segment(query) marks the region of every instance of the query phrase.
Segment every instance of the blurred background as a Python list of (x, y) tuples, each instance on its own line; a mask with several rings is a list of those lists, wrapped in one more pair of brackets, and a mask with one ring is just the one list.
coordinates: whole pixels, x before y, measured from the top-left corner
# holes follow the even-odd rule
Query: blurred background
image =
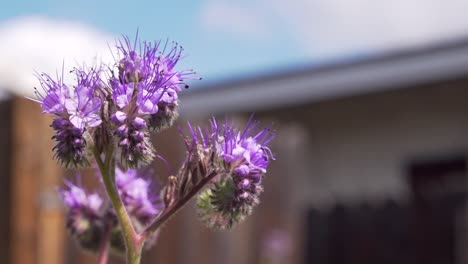
[[(179, 68), (194, 68), (204, 81), (194, 81), (190, 89), (182, 94), (180, 124), (188, 120), (203, 125), (210, 116), (232, 116), (241, 125), (252, 113), (266, 125), (272, 124), (278, 134), (272, 148), (277, 160), (270, 164), (261, 204), (248, 220), (229, 232), (212, 232), (197, 220), (193, 204), (189, 205), (165, 226), (155, 247), (145, 253), (143, 263), (260, 264), (295, 263), (300, 264), (399, 263), (450, 264), (468, 263), (467, 151), (468, 139), (468, 0), (277, 0), (123, 1), (34, 1), (18, 0), (3, 2), (0, 11), (0, 156), (0, 263), (25, 264), (96, 263), (96, 257), (81, 253), (65, 229), (64, 209), (56, 191), (66, 174), (52, 158), (50, 118), (41, 114), (38, 105), (26, 99), (38, 84), (34, 76), (37, 71), (53, 74), (63, 66), (66, 71), (83, 62), (91, 64), (97, 60), (110, 61), (109, 48), (122, 33), (134, 36), (138, 28), (140, 37), (147, 40), (167, 39), (179, 42), (187, 50)], [(169, 129), (153, 137), (157, 150), (177, 168), (184, 158), (184, 149), (176, 129)], [(165, 165), (155, 162), (157, 176), (164, 182), (168, 175)], [(95, 187), (95, 178), (83, 177), (84, 183)], [(110, 263), (122, 263), (115, 258)]]

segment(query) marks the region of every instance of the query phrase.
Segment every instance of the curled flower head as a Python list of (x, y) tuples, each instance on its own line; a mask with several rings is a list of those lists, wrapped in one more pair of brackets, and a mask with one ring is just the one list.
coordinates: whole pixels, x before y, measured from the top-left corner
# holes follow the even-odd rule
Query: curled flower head
[(57, 144), (55, 145), (53, 149), (55, 153), (55, 157), (66, 167), (74, 167), (74, 168), (88, 165), (89, 163), (87, 149), (86, 150), (87, 143), (83, 135), (85, 129), (81, 128), (81, 129), (74, 126), (69, 119), (60, 117), (54, 120), (51, 126), (56, 132), (52, 138), (56, 140)]
[(141, 117), (129, 117), (125, 112), (117, 111), (112, 117), (112, 121), (116, 126), (115, 135), (117, 139), (120, 161), (121, 165), (127, 168), (137, 168), (144, 164), (148, 164), (153, 158), (155, 154), (150, 139), (149, 131), (147, 129), (146, 121)]
[(259, 196), (263, 189), (261, 183), (269, 162), (273, 157), (268, 145), (275, 135), (268, 129), (263, 129), (256, 131), (258, 124), (251, 118), (243, 130), (238, 130), (231, 124), (227, 122), (220, 124), (213, 117), (210, 129), (203, 132), (200, 128), (194, 129), (190, 126), (191, 136), (185, 139), (188, 155), (186, 165), (187, 171), (191, 178), (204, 176), (199, 176), (195, 174), (207, 174), (216, 173), (213, 183), (201, 193), (198, 200), (199, 213), (203, 221), (211, 227), (218, 228), (229, 228), (234, 224), (243, 220), (259, 202)]

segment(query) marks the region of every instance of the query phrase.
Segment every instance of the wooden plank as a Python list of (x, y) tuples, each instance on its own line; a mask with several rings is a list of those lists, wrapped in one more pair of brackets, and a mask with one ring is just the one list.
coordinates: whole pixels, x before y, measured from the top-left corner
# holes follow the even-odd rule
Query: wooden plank
[(1, 145), (0, 151), (0, 208), (3, 208), (0, 219), (0, 237), (3, 237), (0, 241), (0, 256), (2, 256), (2, 262), (6, 263), (10, 263), (10, 254), (9, 250), (11, 233), (10, 228), (10, 211), (13, 205), (11, 203), (10, 175), (11, 167), (11, 125), (12, 119), (11, 115), (12, 105), (11, 100), (7, 100), (0, 103), (0, 120), (2, 120), (3, 126), (0, 126), (0, 147)]
[(11, 214), (12, 234), (11, 263), (16, 264), (30, 264), (34, 263), (37, 256), (36, 239), (37, 221), (37, 185), (38, 181), (37, 172), (40, 167), (40, 151), (36, 142), (39, 138), (40, 134), (38, 129), (33, 129), (32, 125), (36, 123), (40, 113), (39, 108), (22, 100), (14, 99), (13, 108), (13, 162), (11, 187), (12, 193), (12, 207)]
[(36, 124), (39, 126), (41, 139), (36, 141), (40, 146), (42, 164), (39, 177), (39, 198), (40, 204), (38, 219), (38, 254), (37, 263), (42, 264), (56, 264), (63, 263), (65, 246), (65, 218), (62, 210), (62, 203), (57, 192), (57, 187), (62, 184), (63, 170), (59, 165), (57, 161), (53, 159), (52, 147), (55, 143), (51, 139), (53, 132), (50, 126), (52, 119), (48, 116), (42, 115)]
[(11, 187), (11, 227), (12, 231), (11, 244), (11, 263), (15, 264), (46, 263), (50, 264), (63, 263), (63, 232), (64, 220), (58, 206), (54, 205), (54, 189), (60, 178), (61, 172), (56, 162), (52, 160), (52, 151), (51, 131), (48, 125), (51, 121), (50, 117), (42, 114), (39, 105), (29, 100), (22, 98), (14, 98), (13, 103), (13, 116), (12, 129), (13, 137)]
[[(160, 234), (158, 239), (152, 249), (144, 253), (143, 259), (143, 263), (182, 263), (184, 256), (180, 253), (186, 243), (184, 236), (183, 229), (180, 227), (186, 222), (184, 218), (184, 213), (179, 213), (168, 221), (160, 230)], [(182, 141), (176, 129), (177, 125), (156, 134), (153, 134), (152, 139), (154, 145), (159, 155), (163, 156), (170, 164), (171, 168), (167, 168), (163, 162), (159, 160), (155, 160), (152, 164), (155, 172), (155, 177), (159, 179), (161, 185), (165, 184), (169, 175), (176, 173), (184, 156)], [(187, 208), (183, 208), (182, 210), (187, 210)]]

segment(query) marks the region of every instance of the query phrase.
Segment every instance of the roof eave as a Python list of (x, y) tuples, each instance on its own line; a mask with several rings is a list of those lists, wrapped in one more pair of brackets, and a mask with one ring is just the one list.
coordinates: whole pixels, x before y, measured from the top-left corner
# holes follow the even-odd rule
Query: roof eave
[(462, 45), (457, 45), (424, 52), (417, 52), (396, 56), (387, 56), (381, 59), (363, 60), (344, 67), (337, 67), (320, 70), (314, 68), (309, 71), (305, 70), (298, 74), (285, 75), (280, 78), (264, 78), (260, 80), (249, 82), (234, 83), (228, 82), (219, 85), (218, 89), (207, 89), (202, 87), (191, 92), (184, 93), (181, 98), (183, 102), (180, 113), (185, 116), (223, 113), (240, 111), (259, 111), (271, 108), (280, 108), (300, 104), (315, 102), (327, 99), (412, 86), (421, 84), (453, 79), (468, 75), (468, 41)]

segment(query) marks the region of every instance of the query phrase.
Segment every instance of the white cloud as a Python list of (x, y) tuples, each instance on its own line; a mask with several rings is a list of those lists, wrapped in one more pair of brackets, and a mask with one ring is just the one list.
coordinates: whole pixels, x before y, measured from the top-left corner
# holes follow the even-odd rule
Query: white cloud
[(40, 85), (35, 76), (35, 72), (44, 72), (55, 75), (57, 71), (61, 72), (63, 63), (65, 68), (66, 82), (71, 81), (72, 77), (66, 73), (76, 65), (93, 65), (102, 60), (108, 62), (112, 57), (108, 45), (114, 43), (114, 38), (87, 26), (72, 22), (52, 20), (44, 17), (21, 17), (0, 24), (0, 88), (9, 90), (18, 94), (31, 96), (33, 92), (33, 87)]
[(301, 0), (294, 0), (287, 3), (280, 0), (271, 0), (277, 14), (283, 17), (295, 32), (294, 33), (303, 44), (305, 48), (316, 49), (324, 53), (345, 52), (360, 50), (377, 50), (418, 45), (433, 41), (443, 40), (463, 34), (468, 35), (468, 23), (465, 10), (468, 10), (468, 1), (464, 0), (329, 0), (317, 0), (313, 1)]
[[(320, 0), (256, 0), (254, 4), (244, 2), (243, 6), (226, 0), (206, 2), (206, 8), (210, 9), (210, 5), (222, 5), (224, 14), (235, 14), (239, 8), (245, 7), (249, 9), (250, 14), (256, 14), (255, 18), (259, 20), (258, 24), (268, 25), (266, 18), (270, 15), (270, 21), (280, 22), (290, 33), (294, 40), (304, 48), (304, 52), (314, 55), (325, 56), (360, 51), (384, 50), (390, 48), (397, 48), (418, 45), (434, 41), (444, 40), (463, 35), (468, 35), (468, 19), (466, 19), (466, 10), (468, 10), (468, 0)], [(225, 23), (245, 23), (239, 19), (234, 20), (229, 16), (221, 16), (217, 18), (219, 30), (231, 31), (235, 27), (219, 26)], [(260, 29), (273, 33), (277, 30), (272, 26), (265, 26)], [(211, 22), (206, 22), (207, 25), (215, 25), (215, 19)], [(254, 27), (253, 23), (249, 22)]]
[(203, 5), (201, 14), (200, 15), (201, 23), (204, 29), (215, 32), (220, 32), (232, 34), (238, 37), (247, 37), (255, 40), (268, 39), (271, 35), (267, 24), (263, 16), (263, 12), (249, 6), (237, 2), (215, 1), (212, 0)]

